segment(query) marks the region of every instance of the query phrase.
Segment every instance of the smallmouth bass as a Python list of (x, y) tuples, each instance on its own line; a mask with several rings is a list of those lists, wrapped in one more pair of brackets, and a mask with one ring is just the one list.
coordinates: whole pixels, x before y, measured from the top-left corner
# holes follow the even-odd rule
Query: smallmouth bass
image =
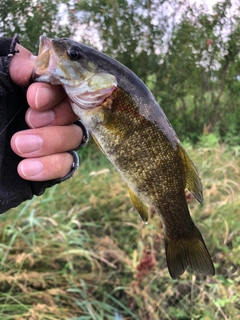
[(163, 111), (149, 90), (134, 73), (117, 61), (94, 49), (69, 39), (50, 39), (41, 35), (40, 40), (39, 54), (34, 66), (33, 77), (34, 81), (41, 81), (63, 86), (69, 98), (73, 111), (77, 114), (105, 155), (113, 164), (119, 172), (126, 184), (133, 204), (144, 222), (148, 222), (148, 213), (150, 209), (155, 211), (160, 217), (164, 230), (166, 258), (169, 272), (172, 278), (176, 279), (189, 267), (195, 271), (207, 275), (214, 275), (215, 271), (211, 258), (200, 232), (194, 224), (191, 218), (185, 196), (185, 190), (188, 189), (201, 204), (203, 200), (201, 182), (196, 169), (180, 142)]

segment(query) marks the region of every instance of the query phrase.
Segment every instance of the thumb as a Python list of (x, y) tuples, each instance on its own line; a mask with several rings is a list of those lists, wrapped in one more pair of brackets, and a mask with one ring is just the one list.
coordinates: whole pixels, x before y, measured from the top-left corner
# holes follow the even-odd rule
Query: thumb
[(22, 86), (26, 86), (29, 85), (30, 80), (32, 73), (34, 62), (36, 58), (37, 57), (33, 56), (31, 52), (22, 46), (18, 44), (17, 44), (15, 49), (19, 51), (19, 53), (16, 53), (13, 57), (10, 63), (9, 71), (11, 79), (17, 84)]

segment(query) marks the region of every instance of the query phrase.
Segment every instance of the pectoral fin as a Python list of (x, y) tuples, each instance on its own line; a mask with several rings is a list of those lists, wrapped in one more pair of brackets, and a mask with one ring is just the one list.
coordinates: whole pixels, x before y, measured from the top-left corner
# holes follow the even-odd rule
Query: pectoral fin
[(148, 222), (148, 216), (149, 206), (140, 199), (138, 195), (128, 187), (128, 191), (132, 202), (135, 208), (139, 214), (143, 222), (146, 223)]
[(184, 149), (180, 144), (179, 146), (179, 150), (182, 160), (184, 164), (185, 176), (185, 186), (192, 195), (193, 195), (202, 205), (203, 201), (202, 184), (196, 168)]

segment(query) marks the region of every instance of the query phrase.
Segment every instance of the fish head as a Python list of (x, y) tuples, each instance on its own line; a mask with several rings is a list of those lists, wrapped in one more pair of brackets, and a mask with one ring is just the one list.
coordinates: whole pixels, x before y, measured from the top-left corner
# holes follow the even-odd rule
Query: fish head
[(84, 50), (84, 46), (77, 42), (70, 39), (63, 38), (59, 39), (50, 39), (45, 36), (41, 36), (38, 56), (35, 63), (32, 77), (34, 81), (50, 83), (63, 86), (72, 103), (83, 109), (95, 108), (101, 104), (107, 97), (111, 95), (113, 91), (117, 86), (117, 82), (116, 77), (100, 67), (98, 65)]

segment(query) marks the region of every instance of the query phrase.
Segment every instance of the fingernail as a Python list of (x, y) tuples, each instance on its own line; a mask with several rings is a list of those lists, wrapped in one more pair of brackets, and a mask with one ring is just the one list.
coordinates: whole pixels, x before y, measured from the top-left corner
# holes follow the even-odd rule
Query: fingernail
[(35, 101), (35, 105), (37, 109), (41, 108), (47, 105), (52, 102), (54, 98), (53, 91), (50, 89), (46, 87), (40, 87), (36, 90)]
[(23, 175), (27, 178), (29, 178), (38, 174), (42, 172), (43, 170), (43, 165), (41, 161), (37, 160), (30, 160), (26, 161), (26, 160), (19, 164), (19, 168)]
[(26, 120), (28, 124), (29, 124), (31, 128), (37, 128), (50, 125), (54, 122), (55, 118), (55, 113), (51, 110), (41, 112), (30, 109), (27, 113), (27, 117)]
[(42, 147), (43, 143), (43, 142), (42, 138), (36, 135), (18, 135), (15, 140), (15, 144), (17, 149), (19, 153), (24, 154), (36, 151), (40, 149)]

